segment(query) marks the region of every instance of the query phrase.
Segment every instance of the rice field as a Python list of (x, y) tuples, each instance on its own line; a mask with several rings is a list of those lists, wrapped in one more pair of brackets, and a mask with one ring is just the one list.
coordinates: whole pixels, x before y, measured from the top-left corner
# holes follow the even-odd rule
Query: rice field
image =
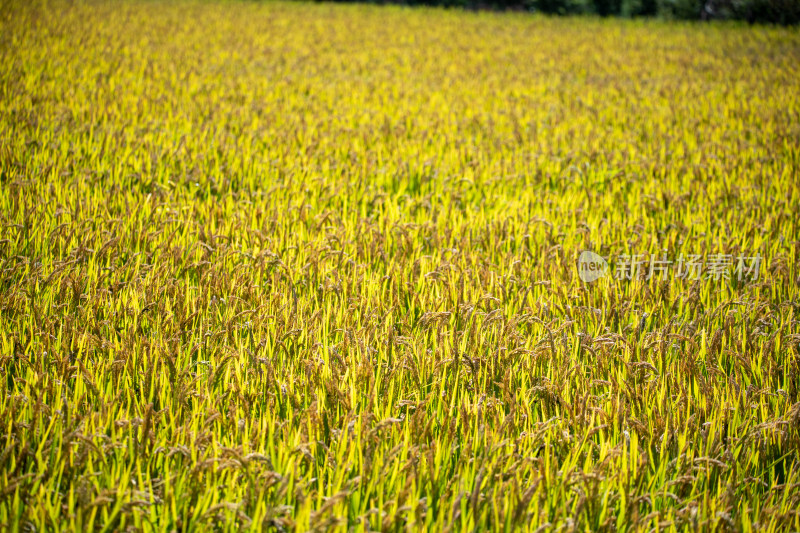
[(10, 531), (742, 531), (800, 531), (800, 32), (795, 28), (547, 17), (527, 14), (288, 2), (11, 0), (0, 4), (0, 529)]

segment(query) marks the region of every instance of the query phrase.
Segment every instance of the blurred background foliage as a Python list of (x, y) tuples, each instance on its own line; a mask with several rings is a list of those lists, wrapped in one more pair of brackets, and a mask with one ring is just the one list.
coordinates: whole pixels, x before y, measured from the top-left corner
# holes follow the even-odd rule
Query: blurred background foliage
[(800, 23), (800, 0), (362, 0), (369, 3), (438, 6), (474, 9), (516, 10), (538, 12), (556, 15), (569, 15), (584, 14), (604, 16), (643, 17), (659, 16), (664, 18), (684, 20), (742, 20), (752, 23), (795, 25)]

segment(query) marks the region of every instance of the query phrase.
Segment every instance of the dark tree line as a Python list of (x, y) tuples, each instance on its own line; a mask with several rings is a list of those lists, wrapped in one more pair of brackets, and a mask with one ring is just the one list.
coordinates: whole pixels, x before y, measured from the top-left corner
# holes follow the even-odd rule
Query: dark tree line
[(519, 10), (534, 11), (557, 15), (582, 14), (594, 14), (605, 17), (610, 16), (637, 17), (660, 16), (668, 18), (692, 20), (705, 20), (724, 19), (745, 20), (751, 23), (769, 23), (787, 25), (800, 24), (800, 0), (362, 0), (373, 3), (394, 3), (408, 5), (429, 5), (475, 9)]

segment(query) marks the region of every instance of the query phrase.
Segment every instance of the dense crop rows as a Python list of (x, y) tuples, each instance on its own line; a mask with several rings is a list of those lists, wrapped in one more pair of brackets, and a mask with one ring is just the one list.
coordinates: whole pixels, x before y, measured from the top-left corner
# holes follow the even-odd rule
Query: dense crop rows
[[(207, 528), (506, 529), (601, 530), (800, 530), (800, 339), (798, 277), (800, 185), (800, 36), (796, 30), (588, 20), (339, 5), (184, 2), (97, 2), (0, 3), (0, 528), (15, 530), (195, 530)], [(698, 256), (709, 266), (719, 253), (734, 259), (729, 275), (616, 280), (623, 253)], [(612, 274), (591, 284), (580, 281), (576, 262), (583, 249), (608, 257)], [(736, 257), (761, 255), (759, 279), (737, 279)]]

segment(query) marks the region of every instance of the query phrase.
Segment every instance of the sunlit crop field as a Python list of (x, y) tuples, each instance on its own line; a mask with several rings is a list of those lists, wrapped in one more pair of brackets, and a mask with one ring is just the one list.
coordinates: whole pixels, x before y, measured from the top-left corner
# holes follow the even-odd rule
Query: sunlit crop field
[[(589, 19), (549, 19), (533, 15), (320, 4), (233, 2), (66, 2), (0, 3), (0, 529), (14, 531), (332, 530), (775, 531), (800, 530), (800, 33), (797, 29)], [(585, 250), (607, 259), (606, 275), (586, 283), (579, 258)], [(691, 257), (701, 269), (685, 276)]]

